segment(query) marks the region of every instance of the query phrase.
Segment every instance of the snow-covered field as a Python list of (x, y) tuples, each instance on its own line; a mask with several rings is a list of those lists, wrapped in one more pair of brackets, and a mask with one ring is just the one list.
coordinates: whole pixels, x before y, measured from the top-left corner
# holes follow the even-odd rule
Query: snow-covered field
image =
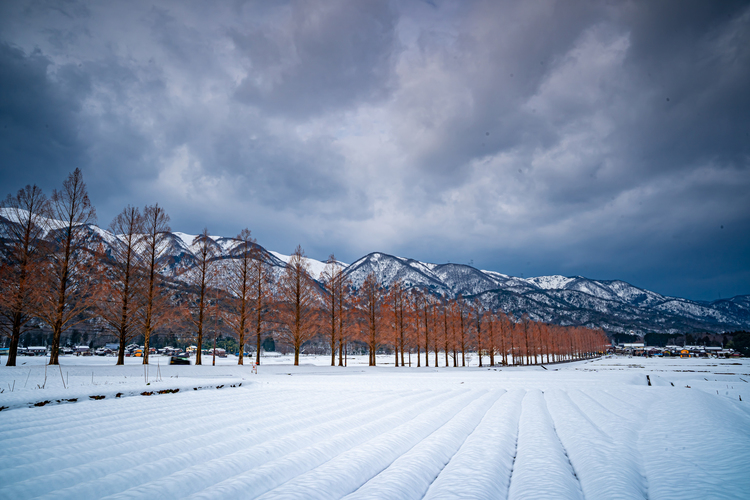
[(0, 367), (0, 488), (0, 498), (290, 498), (651, 498), (750, 498), (750, 364), (749, 360), (609, 358), (543, 367), (469, 368), (423, 368), (366, 367), (366, 357), (350, 358), (348, 368), (330, 367), (330, 357), (303, 357), (304, 366), (292, 367), (288, 357), (265, 358), (257, 374), (231, 357), (217, 360), (217, 366), (185, 366), (165, 366), (166, 359), (155, 357), (146, 374), (138, 359), (128, 358), (126, 367), (114, 367), (114, 358), (62, 357), (60, 368), (43, 366), (44, 358), (19, 358), (19, 367)]

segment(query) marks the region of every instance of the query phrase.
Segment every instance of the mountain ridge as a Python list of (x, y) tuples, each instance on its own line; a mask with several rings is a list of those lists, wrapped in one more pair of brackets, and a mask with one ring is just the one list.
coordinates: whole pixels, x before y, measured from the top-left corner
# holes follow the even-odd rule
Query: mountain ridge
[[(568, 277), (559, 275), (519, 278), (495, 271), (481, 270), (469, 265), (452, 263), (434, 264), (378, 252), (372, 252), (349, 264), (338, 263), (355, 288), (359, 288), (368, 274), (374, 273), (383, 287), (389, 287), (398, 279), (406, 289), (419, 288), (434, 294), (476, 300), (485, 307), (502, 310), (517, 317), (526, 315), (535, 320), (564, 325), (579, 325), (604, 329), (609, 332), (628, 333), (681, 333), (694, 331), (721, 332), (750, 328), (750, 294), (709, 302), (667, 296), (635, 286), (621, 280), (595, 280), (579, 276)], [(167, 277), (180, 281), (189, 275), (196, 261), (193, 245), (194, 235), (174, 231), (168, 233), (159, 251), (159, 271)], [(90, 223), (85, 237), (90, 248), (118, 245), (119, 236)], [(231, 259), (238, 242), (234, 237), (211, 236), (217, 260)], [(281, 273), (289, 256), (265, 248), (255, 243), (277, 275)], [(314, 279), (319, 281), (326, 262), (306, 258)], [(15, 223), (7, 217), (7, 211), (0, 212), (0, 238), (7, 239), (8, 232), (4, 225)]]

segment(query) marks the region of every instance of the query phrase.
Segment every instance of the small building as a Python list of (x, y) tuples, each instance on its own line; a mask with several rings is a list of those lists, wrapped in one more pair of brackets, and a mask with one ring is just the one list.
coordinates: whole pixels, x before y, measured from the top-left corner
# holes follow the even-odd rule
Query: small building
[(638, 342), (636, 343), (622, 343), (623, 349), (642, 349), (646, 346), (644, 342)]
[(619, 345), (618, 348), (619, 352), (630, 355), (639, 356), (645, 355), (644, 354), (645, 343), (641, 342), (634, 343), (624, 343)]

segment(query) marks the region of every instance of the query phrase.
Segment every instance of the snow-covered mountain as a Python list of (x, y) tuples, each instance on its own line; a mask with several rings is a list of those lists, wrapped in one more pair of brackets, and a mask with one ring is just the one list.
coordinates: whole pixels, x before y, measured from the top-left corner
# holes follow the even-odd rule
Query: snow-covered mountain
[[(521, 278), (459, 264), (433, 264), (376, 252), (362, 257), (351, 264), (337, 263), (344, 271), (356, 289), (371, 272), (386, 289), (399, 279), (405, 288), (418, 288), (449, 297), (462, 296), (471, 300), (479, 300), (485, 307), (498, 308), (517, 317), (526, 314), (536, 320), (565, 325), (575, 324), (601, 328), (611, 332), (666, 332), (671, 333), (701, 331), (718, 332), (750, 328), (750, 296), (742, 296), (710, 302), (696, 301), (666, 296), (639, 288), (620, 280), (592, 280), (581, 276), (567, 277), (557, 275)], [(159, 253), (160, 272), (171, 279), (187, 282), (196, 263), (195, 235), (173, 232), (167, 234)], [(90, 224), (85, 232), (88, 247), (93, 249), (101, 246), (112, 251), (120, 242), (120, 237)], [(237, 239), (212, 235), (216, 259), (227, 262), (236, 256)], [(257, 246), (278, 277), (282, 272), (289, 256)], [(307, 258), (308, 267), (312, 276), (319, 280), (326, 265), (323, 261)], [(8, 237), (7, 226), (14, 223), (6, 212), (0, 209), (0, 241)]]
[(431, 264), (380, 253), (372, 253), (356, 261), (345, 269), (355, 287), (360, 286), (368, 274), (373, 273), (386, 288), (398, 279), (407, 288), (423, 288), (437, 294), (453, 297), (459, 294), (470, 300), (478, 299), (486, 307), (499, 308), (518, 317), (525, 314), (536, 320), (565, 325), (575, 324), (601, 328), (613, 332), (675, 332), (708, 331), (717, 332), (750, 327), (750, 296), (742, 296), (711, 302), (702, 302), (666, 296), (639, 288), (620, 280), (604, 281), (588, 279), (584, 277), (545, 276), (529, 278), (520, 278), (459, 264)]

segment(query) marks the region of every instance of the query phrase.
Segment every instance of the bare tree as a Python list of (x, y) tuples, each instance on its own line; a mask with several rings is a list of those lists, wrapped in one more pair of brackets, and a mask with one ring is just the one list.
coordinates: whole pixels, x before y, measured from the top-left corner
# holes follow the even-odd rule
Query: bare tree
[(420, 305), (420, 298), (422, 294), (421, 290), (417, 289), (412, 289), (410, 295), (408, 303), (410, 311), (409, 310), (410, 315), (413, 319), (414, 327), (416, 354), (417, 367), (421, 367), (421, 356), (420, 333), (422, 325), (422, 321)]
[(422, 317), (423, 321), (422, 322), (424, 331), (425, 361), (425, 367), (429, 367), (429, 319), (430, 298), (426, 289), (424, 292), (418, 295), (419, 304), (421, 307)]
[(394, 334), (395, 366), (399, 366), (399, 352), (401, 366), (405, 366), (404, 359), (406, 324), (407, 320), (406, 315), (407, 314), (406, 297), (403, 286), (400, 279), (391, 284), (388, 301), (392, 313), (392, 317)]
[(460, 309), (460, 304), (457, 300), (453, 299), (449, 301), (451, 336), (451, 342), (453, 362), (454, 367), (458, 367), (458, 344), (459, 332), (458, 334), (459, 327), (463, 327), (459, 323), (458, 318), (461, 312)]
[(326, 292), (324, 307), (327, 318), (327, 326), (329, 330), (329, 338), (331, 353), (331, 366), (335, 366), (336, 350), (336, 341), (341, 338), (342, 321), (339, 317), (341, 313), (343, 296), (345, 290), (346, 276), (342, 271), (341, 265), (336, 261), (335, 257), (332, 253), (328, 259), (326, 266), (321, 276)]
[(495, 330), (496, 324), (496, 318), (494, 313), (491, 310), (486, 313), (485, 317), (486, 321), (485, 322), (487, 334), (489, 356), (490, 358), (490, 366), (493, 367), (495, 366), (496, 338)]
[(450, 336), (449, 319), (449, 305), (447, 300), (445, 296), (442, 296), (440, 303), (440, 307), (442, 319), (441, 324), (442, 322), (443, 338), (444, 348), (445, 366), (448, 367), (449, 365), (449, 340)]
[(227, 318), (228, 324), (238, 338), (240, 352), (238, 359), (238, 364), (243, 366), (245, 339), (245, 334), (252, 321), (254, 301), (253, 272), (253, 264), (255, 256), (255, 241), (251, 236), (251, 231), (245, 227), (236, 238), (239, 242), (232, 251), (233, 255), (230, 265), (227, 288), (230, 295), (229, 300), (230, 306)]
[(345, 352), (347, 348), (353, 322), (352, 319), (352, 310), (350, 306), (352, 300), (353, 292), (347, 276), (343, 276), (342, 291), (337, 304), (338, 312), (338, 340), (339, 366), (346, 366)]
[(98, 314), (116, 333), (120, 346), (116, 365), (124, 365), (124, 353), (126, 344), (139, 333), (137, 313), (141, 296), (139, 288), (142, 283), (143, 273), (138, 251), (140, 242), (143, 236), (143, 218), (138, 208), (128, 206), (110, 223), (110, 229), (117, 239), (110, 245), (111, 255), (99, 255), (105, 263), (101, 279), (97, 280), (98, 292), (95, 296), (95, 306)]
[(392, 339), (392, 343), (394, 356), (394, 366), (399, 367), (399, 345), (398, 338), (399, 334), (398, 329), (398, 318), (397, 299), (394, 295), (395, 287), (395, 283), (393, 283), (384, 296), (384, 301), (382, 327), (384, 331), (384, 338), (388, 339)]
[(438, 337), (438, 326), (441, 320), (440, 316), (439, 305), (439, 301), (434, 297), (432, 298), (431, 319), (431, 325), (433, 333), (434, 364), (435, 368), (439, 366), (439, 355), (440, 345)]
[(48, 264), (40, 284), (40, 303), (39, 314), (42, 320), (51, 327), (53, 335), (50, 356), (50, 365), (59, 365), (59, 349), (62, 332), (87, 318), (83, 315), (89, 309), (92, 290), (89, 271), (94, 257), (87, 251), (85, 237), (89, 224), (96, 223), (96, 212), (89, 199), (86, 187), (80, 169), (76, 169), (64, 182), (61, 191), (54, 190), (51, 199), (47, 216), (49, 232), (46, 241)]
[(478, 356), (479, 356), (478, 366), (481, 367), (483, 366), (482, 354), (482, 347), (483, 333), (482, 329), (483, 313), (481, 304), (477, 298), (474, 302), (473, 306), (470, 306), (470, 312), (473, 312), (474, 317), (477, 345)]
[(157, 269), (159, 253), (170, 231), (169, 223), (170, 219), (163, 208), (156, 204), (144, 207), (143, 216), (143, 222), (144, 234), (141, 243), (141, 257), (144, 265), (145, 281), (143, 292), (142, 326), (144, 338), (144, 345), (143, 364), (148, 364), (149, 346), (152, 333), (166, 322), (169, 316), (167, 309), (169, 306), (164, 287), (164, 279)]
[[(515, 325), (510, 315), (502, 314), (499, 319), (499, 323), (501, 330), (501, 334), (503, 341), (504, 364), (508, 366), (508, 353), (513, 365), (519, 364), (517, 362), (516, 332)], [(505, 345), (506, 338), (508, 343), (507, 348)]]
[(27, 324), (33, 316), (42, 263), (42, 253), (39, 248), (45, 234), (44, 214), (49, 212), (49, 202), (38, 186), (27, 186), (14, 196), (8, 195), (4, 202), (3, 216), (9, 221), (4, 227), (6, 243), (2, 253), (2, 263), (0, 267), (0, 289), (4, 290), (0, 295), (0, 313), (4, 320), (0, 324), (2, 335), (10, 337), (10, 345), (7, 366), (16, 366), (17, 351), (21, 334), (25, 332)]
[(264, 318), (271, 304), (270, 295), (270, 291), (273, 285), (273, 275), (266, 257), (256, 246), (253, 252), (253, 258), (251, 272), (255, 301), (254, 307), (255, 319), (256, 349), (256, 364), (260, 365), (261, 336)]
[(528, 314), (524, 314), (521, 318), (520, 328), (522, 328), (524, 341), (526, 344), (526, 364), (529, 365), (531, 364), (531, 351), (529, 348), (529, 330), (531, 325), (531, 321)]
[(193, 271), (192, 281), (197, 290), (197, 299), (191, 310), (191, 319), (196, 331), (197, 348), (196, 365), (202, 365), (202, 348), (204, 332), (211, 314), (212, 305), (208, 296), (210, 288), (216, 277), (214, 260), (218, 253), (216, 244), (210, 236), (208, 231), (205, 227), (203, 232), (193, 240), (192, 245), (197, 247), (197, 260), (196, 267)]
[(374, 273), (370, 273), (366, 278), (359, 292), (362, 306), (366, 316), (367, 332), (367, 341), (369, 348), (369, 366), (376, 366), (376, 353), (379, 342), (379, 331), (380, 325), (382, 289)]
[(299, 365), (299, 356), (302, 344), (314, 336), (318, 328), (316, 313), (318, 302), (318, 293), (317, 286), (310, 275), (304, 253), (299, 245), (287, 263), (285, 270), (278, 287), (281, 301), (279, 305), (279, 317), (284, 327), (279, 333), (282, 338), (293, 346), (295, 355), (294, 360), (294, 366)]
[(461, 366), (465, 367), (465, 356), (467, 345), (467, 338), (468, 316), (467, 307), (463, 297), (459, 294), (456, 301), (458, 308), (457, 310), (458, 314), (458, 330), (461, 352)]

